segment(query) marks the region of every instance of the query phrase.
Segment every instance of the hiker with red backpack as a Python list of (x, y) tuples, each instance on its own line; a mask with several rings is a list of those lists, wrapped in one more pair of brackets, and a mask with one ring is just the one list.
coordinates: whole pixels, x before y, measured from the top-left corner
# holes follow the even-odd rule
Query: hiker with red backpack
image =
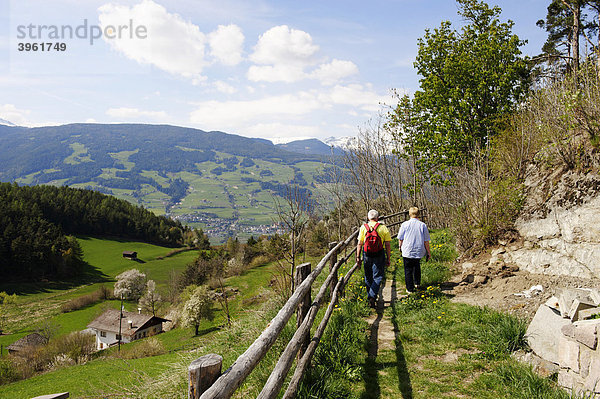
[(391, 257), (391, 235), (388, 229), (385, 225), (378, 222), (379, 214), (375, 209), (368, 212), (368, 223), (363, 224), (360, 229), (359, 233), (356, 256), (357, 263), (360, 264), (361, 260), (361, 249), (363, 257), (365, 281), (367, 288), (369, 306), (375, 309), (376, 300), (385, 272), (385, 267), (389, 266)]
[(402, 223), (397, 237), (399, 241), (399, 246), (402, 253), (405, 276), (406, 290), (408, 295), (420, 289), (421, 279), (421, 273), (420, 262), (421, 258), (425, 256), (427, 261), (431, 258), (430, 245), (430, 236), (426, 224), (419, 220), (420, 211), (416, 206), (409, 208), (409, 220)]

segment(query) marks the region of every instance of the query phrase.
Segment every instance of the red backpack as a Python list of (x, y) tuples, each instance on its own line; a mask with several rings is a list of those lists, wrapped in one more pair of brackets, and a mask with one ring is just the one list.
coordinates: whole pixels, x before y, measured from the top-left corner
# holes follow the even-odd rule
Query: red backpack
[(363, 250), (367, 255), (372, 255), (378, 253), (383, 250), (383, 246), (382, 241), (377, 232), (377, 229), (380, 223), (376, 223), (372, 229), (367, 223), (365, 224), (366, 232)]

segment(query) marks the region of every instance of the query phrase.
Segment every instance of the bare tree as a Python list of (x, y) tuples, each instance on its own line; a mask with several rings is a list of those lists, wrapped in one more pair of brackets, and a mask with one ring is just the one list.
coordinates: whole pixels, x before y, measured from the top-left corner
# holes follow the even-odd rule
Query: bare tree
[(384, 214), (395, 212), (405, 207), (409, 201), (406, 195), (406, 189), (408, 180), (406, 162), (403, 157), (398, 156), (397, 142), (393, 138), (393, 136), (386, 126), (384, 117), (380, 116), (374, 121), (369, 122), (364, 128), (360, 128), (356, 141), (356, 147), (348, 149), (344, 158), (344, 165), (348, 172), (349, 178), (352, 189), (359, 197), (365, 210), (376, 207)]
[(310, 197), (310, 192), (301, 188), (297, 185), (288, 185), (286, 189), (283, 197), (273, 196), (276, 216), (276, 220), (284, 229), (287, 233), (289, 245), (289, 250), (282, 253), (284, 261), (290, 266), (289, 273), (291, 292), (294, 290), (294, 273), (298, 254), (301, 248), (301, 242), (305, 228), (309, 220), (309, 215), (314, 206), (313, 201)]

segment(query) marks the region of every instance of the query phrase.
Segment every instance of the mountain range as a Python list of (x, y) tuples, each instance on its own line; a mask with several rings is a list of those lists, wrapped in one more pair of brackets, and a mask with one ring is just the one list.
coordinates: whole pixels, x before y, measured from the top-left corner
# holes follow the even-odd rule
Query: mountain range
[(165, 214), (195, 227), (201, 227), (218, 241), (230, 236), (271, 233), (273, 229), (273, 195), (283, 195), (288, 184), (292, 182), (300, 186), (307, 195), (313, 195), (323, 189), (327, 179), (323, 174), (324, 167), (343, 151), (315, 139), (305, 140), (276, 145), (265, 139), (249, 138), (216, 131), (208, 132), (196, 129), (165, 125), (127, 124), (68, 124), (68, 125), (31, 128), (0, 125), (0, 181), (16, 182), (22, 185), (49, 184), (92, 189), (116, 196), (147, 208), (158, 214)]

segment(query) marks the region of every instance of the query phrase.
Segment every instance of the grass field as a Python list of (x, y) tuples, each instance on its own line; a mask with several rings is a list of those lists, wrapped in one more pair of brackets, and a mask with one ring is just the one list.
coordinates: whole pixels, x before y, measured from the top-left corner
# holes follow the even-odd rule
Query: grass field
[[(158, 356), (142, 359), (126, 360), (112, 357), (114, 348), (104, 352), (102, 357), (89, 361), (83, 365), (78, 365), (52, 371), (26, 380), (0, 386), (0, 398), (27, 398), (48, 393), (69, 391), (72, 398), (85, 397), (111, 397), (117, 393), (130, 392), (125, 396), (143, 398), (186, 397), (185, 369), (192, 359), (208, 352), (223, 354), (226, 364), (230, 365), (262, 331), (280, 304), (269, 285), (278, 267), (274, 264), (267, 264), (250, 269), (242, 275), (225, 279), (225, 286), (237, 289), (237, 293), (231, 301), (229, 307), (234, 324), (232, 328), (223, 328), (226, 323), (226, 317), (219, 304), (215, 304), (215, 319), (202, 321), (199, 336), (194, 336), (193, 328), (177, 328), (156, 336), (167, 353)], [(114, 275), (135, 266), (157, 282), (158, 287), (164, 287), (172, 270), (178, 271), (197, 256), (194, 251), (185, 252), (160, 260), (155, 258), (165, 255), (171, 249), (138, 242), (79, 237), (87, 263), (97, 268), (106, 281), (63, 289), (59, 287), (19, 287), (32, 291), (19, 297), (19, 304), (11, 310), (12, 318), (20, 314), (23, 321), (11, 325), (13, 334), (0, 337), (0, 342), (5, 346), (35, 329), (36, 325), (42, 320), (59, 327), (58, 334), (81, 330), (107, 307), (119, 308), (119, 301), (105, 301), (70, 313), (60, 313), (59, 306), (67, 300), (94, 291), (102, 284), (112, 287)], [(268, 364), (273, 364), (277, 352), (283, 348), (282, 344), (276, 344), (275, 354), (270, 354), (245, 385), (251, 389), (256, 389), (255, 379), (265, 380)], [(156, 378), (175, 379), (171, 385), (156, 388), (152, 386), (152, 392), (160, 392), (154, 397), (145, 390), (148, 385), (157, 384)], [(136, 250), (143, 264), (121, 258), (122, 250)], [(143, 340), (123, 347), (124, 351), (143, 343)], [(133, 311), (138, 304), (128, 303), (125, 309)], [(179, 396), (170, 395), (175, 388)], [(286, 336), (292, 331), (290, 326)]]
[[(87, 281), (55, 282), (32, 284), (24, 283), (16, 285), (0, 285), (0, 290), (18, 294), (17, 304), (9, 307), (5, 310), (4, 330), (10, 334), (0, 336), (0, 345), (6, 346), (35, 330), (45, 323), (59, 326), (58, 333), (64, 333), (82, 329), (103, 310), (101, 304), (68, 313), (61, 313), (60, 306), (69, 300), (95, 291), (102, 285), (112, 288), (115, 276), (126, 270), (137, 268), (156, 282), (159, 290), (164, 290), (168, 281), (170, 273), (180, 271), (197, 257), (196, 251), (182, 252), (160, 260), (156, 258), (165, 255), (173, 249), (135, 241), (102, 239), (90, 237), (78, 237), (79, 242), (83, 250), (88, 269), (94, 271), (92, 279)], [(138, 252), (139, 263), (122, 257), (122, 251), (129, 250)], [(131, 311), (138, 306), (131, 303)], [(113, 303), (107, 304), (111, 306), (117, 306)]]

